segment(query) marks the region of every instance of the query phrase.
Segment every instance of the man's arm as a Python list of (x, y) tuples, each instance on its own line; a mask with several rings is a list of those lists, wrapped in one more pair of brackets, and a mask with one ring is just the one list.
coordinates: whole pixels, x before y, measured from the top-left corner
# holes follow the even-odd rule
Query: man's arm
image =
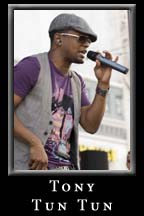
[[(88, 132), (93, 134), (94, 133), (98, 130), (99, 127), (103, 117), (105, 111), (106, 101), (106, 96), (100, 95), (97, 91), (93, 101), (91, 105), (82, 107), (81, 110), (80, 123), (83, 128)], [(105, 66), (101, 65), (101, 64), (97, 59), (96, 61), (96, 65), (94, 69), (95, 75), (98, 81), (98, 83), (97, 85), (100, 89), (108, 91), (110, 84), (110, 80), (112, 68)], [(108, 59), (112, 59), (112, 57), (110, 53), (106, 51), (104, 51), (105, 55)], [(116, 57), (115, 60), (116, 62), (118, 59), (118, 57)]]
[[(33, 133), (23, 125), (23, 124), (18, 118), (15, 112), (14, 113), (14, 136), (26, 143), (30, 146), (30, 159), (29, 163), (30, 169), (35, 170), (46, 170), (47, 168), (48, 162), (48, 158), (40, 139)], [(14, 108), (16, 109), (17, 106), (21, 103), (23, 98), (15, 94), (14, 95)]]
[(92, 134), (96, 132), (98, 129), (100, 124), (105, 111), (106, 98), (100, 95), (96, 94), (92, 104), (88, 106), (85, 106), (81, 108), (81, 112), (80, 123), (83, 128), (88, 132)]

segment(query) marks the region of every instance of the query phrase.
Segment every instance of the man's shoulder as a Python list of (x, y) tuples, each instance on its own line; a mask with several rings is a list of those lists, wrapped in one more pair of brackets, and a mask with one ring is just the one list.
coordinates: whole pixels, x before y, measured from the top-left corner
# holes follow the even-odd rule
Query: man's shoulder
[(18, 61), (17, 60), (15, 66), (20, 65), (30, 65), (28, 64), (32, 65), (36, 65), (39, 66), (39, 63), (36, 57), (37, 56), (32, 55), (28, 56), (27, 56)]
[(37, 58), (37, 59), (45, 57), (48, 58), (48, 52), (42, 52), (40, 53), (39, 53), (31, 55), (32, 58)]
[(82, 76), (77, 72), (73, 70), (71, 72), (73, 76), (77, 78), (81, 83), (84, 82)]

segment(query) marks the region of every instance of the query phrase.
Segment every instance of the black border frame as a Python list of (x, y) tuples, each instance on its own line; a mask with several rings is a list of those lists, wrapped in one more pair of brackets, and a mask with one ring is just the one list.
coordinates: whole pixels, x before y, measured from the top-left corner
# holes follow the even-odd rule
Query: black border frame
[(12, 166), (13, 162), (13, 154), (12, 156), (13, 149), (13, 145), (10, 144), (13, 143), (13, 104), (13, 97), (8, 97), (8, 123), (9, 121), (8, 128), (8, 175), (16, 176), (23, 175), (27, 175), (31, 176), (35, 175), (46, 176), (52, 175), (56, 176), (65, 175), (74, 175), (78, 176), (91, 175), (99, 175), (101, 176), (106, 175), (110, 176), (115, 175), (136, 175), (136, 158), (135, 147), (136, 149), (135, 142), (135, 127), (134, 129), (135, 121), (135, 114), (134, 116), (135, 110), (135, 86), (136, 64), (134, 56), (136, 49), (135, 40), (136, 24), (135, 20), (136, 14), (136, 4), (107, 4), (103, 5), (99, 4), (84, 5), (76, 4), (78, 5), (71, 4), (67, 5), (65, 4), (57, 5), (49, 4), (51, 5), (45, 4), (41, 5), (37, 4), (9, 4), (8, 7), (8, 65), (8, 96), (13, 95), (13, 86), (11, 80), (13, 80), (13, 70), (12, 70), (14, 62), (14, 45), (12, 41), (14, 38), (14, 31), (13, 27), (14, 23), (14, 19), (13, 10), (29, 10), (33, 9), (38, 10), (38, 9), (51, 10), (57, 10), (61, 9), (66, 10), (76, 10), (80, 9), (85, 10), (97, 10), (95, 9), (102, 10), (106, 9), (109, 10), (129, 10), (129, 20), (130, 52), (130, 68), (133, 73), (130, 77), (130, 96), (131, 100), (130, 103), (131, 111), (130, 115), (131, 125), (130, 131), (131, 145), (130, 143), (131, 149), (131, 153), (133, 165), (133, 169), (130, 171), (91, 171), (80, 170), (80, 171), (51, 171), (45, 172), (47, 171), (14, 171)]

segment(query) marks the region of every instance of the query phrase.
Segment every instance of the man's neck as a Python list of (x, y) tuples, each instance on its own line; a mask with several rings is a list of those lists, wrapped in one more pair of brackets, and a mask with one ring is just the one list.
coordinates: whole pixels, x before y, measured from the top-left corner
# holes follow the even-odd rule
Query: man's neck
[(55, 52), (52, 50), (50, 50), (48, 54), (48, 56), (57, 69), (63, 73), (63, 75), (68, 75), (70, 67), (71, 64), (65, 61), (63, 57), (59, 52)]

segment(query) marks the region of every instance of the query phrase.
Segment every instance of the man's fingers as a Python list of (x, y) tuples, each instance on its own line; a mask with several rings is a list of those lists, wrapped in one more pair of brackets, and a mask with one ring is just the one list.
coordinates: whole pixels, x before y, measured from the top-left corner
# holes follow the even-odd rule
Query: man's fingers
[(97, 68), (101, 66), (101, 64), (99, 60), (96, 60), (96, 64)]
[[(105, 57), (111, 60), (112, 60), (112, 54), (109, 52), (105, 50), (105, 51), (102, 52), (105, 53)], [(117, 55), (113, 61), (116, 62), (118, 61), (119, 57)]]
[(102, 52), (104, 53), (106, 58), (112, 60), (112, 55), (109, 51), (105, 50)]
[(48, 163), (47, 162), (37, 161), (33, 161), (35, 162), (30, 161), (29, 166), (31, 170), (46, 170), (48, 165)]
[(116, 63), (118, 61), (119, 57), (117, 55), (114, 60)]
[(38, 161), (30, 161), (29, 166), (31, 170), (35, 170), (36, 169), (38, 165)]

